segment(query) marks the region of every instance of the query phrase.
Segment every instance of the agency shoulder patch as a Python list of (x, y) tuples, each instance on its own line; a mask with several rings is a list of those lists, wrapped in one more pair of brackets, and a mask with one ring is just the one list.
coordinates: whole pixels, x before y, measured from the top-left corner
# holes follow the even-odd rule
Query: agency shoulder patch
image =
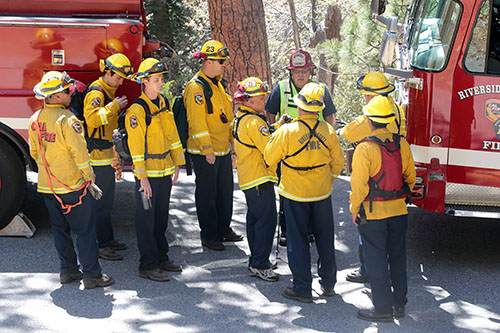
[(101, 98), (97, 97), (95, 98), (94, 98), (92, 102), (91, 101), (91, 105), (94, 107), (97, 107), (101, 105)]
[(195, 93), (194, 98), (196, 104), (201, 105), (205, 102), (204, 101), (203, 97), (201, 93)]
[(133, 129), (137, 128), (138, 124), (136, 116), (131, 116), (130, 119), (130, 127)]
[(268, 136), (270, 133), (269, 129), (266, 125), (262, 125), (259, 129), (260, 133), (264, 136)]
[(83, 128), (80, 122), (74, 122), (72, 125), (72, 126), (74, 130), (77, 134), (81, 134), (83, 132)]

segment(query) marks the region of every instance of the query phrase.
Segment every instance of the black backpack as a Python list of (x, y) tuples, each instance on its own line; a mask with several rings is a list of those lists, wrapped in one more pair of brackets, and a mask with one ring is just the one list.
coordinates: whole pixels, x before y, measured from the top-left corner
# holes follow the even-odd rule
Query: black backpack
[[(87, 147), (90, 154), (95, 149), (102, 150), (112, 148), (112, 144), (110, 141), (102, 139), (104, 135), (104, 127), (95, 128), (93, 132), (89, 135), (87, 126), (85, 122), (84, 113), (84, 100), (87, 93), (95, 90), (99, 91), (103, 94), (105, 101), (104, 99), (105, 106), (112, 101), (103, 88), (96, 85), (88, 86), (79, 81), (75, 81), (74, 85), (70, 87), (71, 98), (71, 102), (68, 108), (83, 124), (85, 137), (87, 142)], [(97, 133), (99, 137), (95, 137)]]
[[(122, 112), (119, 116), (118, 121), (118, 128), (113, 134), (113, 145), (115, 146), (115, 150), (122, 159), (130, 163), (132, 160), (128, 143), (128, 138), (126, 129), (125, 124), (126, 112)], [(159, 96), (164, 99), (165, 103), (165, 107), (156, 112), (151, 114), (149, 107), (146, 101), (138, 97), (132, 104), (139, 104), (145, 111), (146, 117), (145, 150), (145, 159), (164, 158), (164, 156), (158, 156), (151, 154), (147, 154), (147, 134), (148, 128), (151, 122), (151, 118), (161, 113), (170, 109), (170, 105), (168, 99), (164, 96), (160, 94)]]

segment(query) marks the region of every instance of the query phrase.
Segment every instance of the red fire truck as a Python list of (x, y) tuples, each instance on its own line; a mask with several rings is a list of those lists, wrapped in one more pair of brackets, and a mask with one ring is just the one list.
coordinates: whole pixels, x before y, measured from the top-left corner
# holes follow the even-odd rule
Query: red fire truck
[[(500, 0), (414, 0), (408, 10), (404, 21), (400, 25), (396, 19), (379, 16), (383, 11), (384, 3), (373, 0), (372, 6), (376, 19), (387, 26), (379, 57), (385, 72), (399, 77), (401, 99), (407, 104), (408, 139), (414, 156), (417, 172), (417, 185), (413, 194), (413, 203), (426, 210), (459, 216), (500, 217)], [(399, 54), (397, 58), (398, 68), (392, 68), (394, 47)]]
[[(149, 40), (146, 27), (145, 13), (142, 0), (24, 0), (20, 1), (0, 0), (0, 110), (0, 229), (7, 225), (19, 209), (23, 201), (26, 179), (26, 166), (36, 171), (36, 163), (30, 158), (28, 144), (28, 122), (31, 114), (42, 107), (41, 101), (35, 99), (32, 89), (47, 70), (65, 71), (72, 77), (85, 83), (90, 83), (100, 75), (98, 61), (114, 53), (120, 52), (128, 56), (133, 66), (137, 68), (144, 54), (158, 48), (158, 42)], [(140, 95), (140, 86), (128, 81), (117, 91), (117, 96), (125, 94), (131, 102)]]

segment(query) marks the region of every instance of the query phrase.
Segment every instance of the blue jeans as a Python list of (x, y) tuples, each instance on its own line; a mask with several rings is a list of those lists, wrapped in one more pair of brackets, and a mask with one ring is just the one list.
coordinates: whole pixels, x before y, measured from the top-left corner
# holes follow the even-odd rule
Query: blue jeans
[(404, 306), (407, 302), (406, 245), (406, 233), (408, 225), (408, 220), (407, 215), (402, 215), (384, 219), (374, 220), (367, 220), (367, 223), (359, 225), (358, 229), (363, 241), (364, 254), (370, 282), (372, 294), (372, 300), (376, 312), (385, 314), (392, 313), (392, 306), (399, 307)]
[(308, 229), (311, 229), (315, 238), (315, 242), (319, 256), (318, 263), (318, 273), (320, 277), (320, 284), (327, 289), (333, 288), (336, 282), (336, 273), (337, 269), (336, 264), (334, 242), (334, 226), (331, 196), (323, 200), (311, 202), (297, 202), (283, 197), (283, 204), (284, 212), (287, 223), (287, 251), (289, 264), (293, 277), (293, 289), (295, 293), (301, 296), (308, 297), (312, 296), (312, 287), (311, 260), (310, 256), (308, 238)]
[(114, 234), (111, 219), (111, 211), (113, 207), (115, 188), (115, 170), (110, 165), (106, 166), (93, 166), (93, 169), (96, 176), (95, 182), (104, 194), (100, 200), (94, 200), (94, 216), (97, 226), (97, 238), (100, 249), (108, 246), (110, 241), (114, 240)]
[(233, 189), (234, 185), (233, 180), (231, 155), (217, 156), (214, 165), (207, 163), (204, 155), (200, 155), (192, 154), (193, 166), (196, 177), (195, 180), (196, 185), (195, 196), (195, 200), (198, 219), (201, 231), (201, 238), (207, 240), (220, 240), (227, 234), (232, 231), (230, 225), (232, 217), (233, 199)]
[[(49, 213), (56, 250), (60, 261), (60, 273), (73, 273), (78, 271), (79, 267), (76, 254), (71, 236), (71, 230), (76, 234), (76, 244), (78, 251), (78, 259), (81, 264), (84, 278), (99, 278), (101, 275), (101, 268), (98, 261), (98, 247), (96, 237), (96, 228), (95, 221), (92, 217), (93, 207), (93, 199), (89, 193), (81, 199), (83, 203), (73, 208), (68, 214), (64, 214), (60, 204), (52, 194), (42, 194), (44, 201)], [(65, 204), (74, 204), (78, 202), (83, 190), (58, 195)]]
[(140, 182), (136, 177), (135, 195), (136, 203), (135, 226), (140, 256), (140, 261), (139, 270), (152, 270), (158, 268), (160, 262), (169, 260), (168, 254), (169, 246), (165, 234), (168, 226), (169, 210), (169, 204), (172, 185), (171, 176), (156, 178), (148, 178), (152, 191), (152, 195), (151, 200), (152, 206), (149, 210), (144, 210), (142, 198), (144, 192), (139, 192)]
[(246, 224), (247, 238), (251, 254), (250, 257), (250, 266), (259, 269), (267, 269), (271, 267), (269, 259), (272, 249), (273, 241), (277, 222), (276, 201), (275, 197), (274, 186), (272, 182), (268, 182), (243, 191), (245, 195), (248, 208), (246, 216)]

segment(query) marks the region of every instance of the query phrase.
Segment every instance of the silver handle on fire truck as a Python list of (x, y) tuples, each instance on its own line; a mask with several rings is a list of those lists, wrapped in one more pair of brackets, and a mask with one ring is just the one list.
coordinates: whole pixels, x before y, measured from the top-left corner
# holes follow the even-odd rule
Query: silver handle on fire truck
[(60, 27), (83, 28), (104, 28), (109, 27), (109, 24), (102, 23), (96, 24), (98, 23), (71, 23), (52, 21), (53, 22), (37, 21), (30, 21), (26, 22), (18, 21), (4, 21), (0, 20), (0, 26), (6, 26), (29, 27)]

